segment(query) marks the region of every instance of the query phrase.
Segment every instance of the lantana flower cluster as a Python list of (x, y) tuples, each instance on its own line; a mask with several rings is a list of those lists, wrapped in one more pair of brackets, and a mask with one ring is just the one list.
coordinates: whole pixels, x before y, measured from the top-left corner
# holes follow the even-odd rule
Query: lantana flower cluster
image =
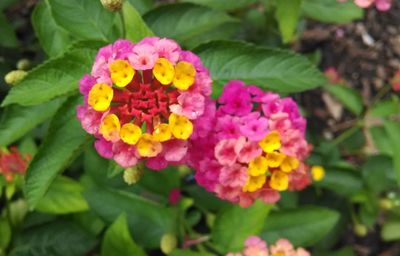
[(308, 156), (310, 148), (305, 138), (306, 121), (300, 114), (296, 103), (290, 98), (282, 98), (277, 94), (265, 92), (255, 86), (247, 86), (241, 81), (231, 81), (225, 85), (217, 107), (214, 102), (207, 105), (206, 115), (199, 119), (204, 125), (197, 125), (198, 132), (196, 137), (192, 137), (188, 164), (196, 170), (195, 177), (197, 182), (207, 190), (216, 194), (219, 198), (239, 204), (243, 207), (249, 207), (258, 197), (267, 203), (274, 203), (280, 199), (279, 191), (302, 189), (310, 183), (310, 174), (308, 168), (304, 163), (304, 159)]
[(28, 162), (30, 161), (31, 157), (28, 155), (24, 155), (19, 152), (19, 151), (16, 147), (12, 147), (8, 149), (1, 149), (0, 152), (0, 174), (4, 177), (7, 182), (12, 182), (14, 179), (16, 175), (23, 175), (25, 172), (27, 168)]
[[(354, 0), (354, 3), (358, 6), (362, 8), (367, 8), (371, 6), (371, 5), (375, 5), (376, 8), (380, 11), (387, 11), (391, 8), (392, 4), (392, 0)], [(346, 2), (349, 0), (337, 0), (340, 2)]]
[(80, 82), (80, 91), (84, 96), (84, 104), (78, 107), (77, 116), (85, 130), (96, 137), (95, 147), (100, 155), (109, 159), (113, 159), (124, 168), (135, 166), (140, 160), (144, 160), (148, 167), (156, 170), (164, 168), (170, 163), (180, 163), (184, 158), (187, 152), (188, 139), (193, 135), (195, 121), (203, 115), (206, 103), (211, 93), (211, 81), (208, 71), (202, 64), (199, 58), (191, 52), (182, 50), (176, 42), (169, 39), (154, 37), (149, 37), (135, 44), (127, 40), (119, 40), (100, 49), (96, 57), (91, 73), (84, 76)]
[(245, 247), (242, 252), (236, 253), (229, 253), (225, 256), (310, 256), (311, 254), (303, 248), (300, 247), (296, 249), (290, 242), (289, 240), (285, 239), (280, 239), (274, 244), (268, 247), (267, 243), (260, 238), (256, 236), (250, 236), (245, 242)]

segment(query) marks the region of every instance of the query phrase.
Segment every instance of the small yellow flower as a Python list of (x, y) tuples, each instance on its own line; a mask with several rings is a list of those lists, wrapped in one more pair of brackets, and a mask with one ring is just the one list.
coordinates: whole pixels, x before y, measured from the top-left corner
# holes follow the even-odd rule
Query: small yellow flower
[(165, 85), (171, 84), (174, 78), (175, 74), (175, 70), (171, 62), (168, 60), (164, 58), (159, 58), (155, 64), (153, 70), (153, 74), (156, 79), (162, 84)]
[(194, 67), (191, 63), (184, 61), (179, 61), (175, 67), (175, 76), (173, 82), (174, 86), (180, 90), (187, 90), (193, 84), (195, 79), (196, 71)]
[(276, 168), (280, 166), (284, 160), (286, 156), (284, 154), (277, 152), (271, 152), (266, 155), (266, 159), (269, 167), (274, 168)]
[(162, 150), (162, 146), (160, 142), (156, 141), (151, 134), (146, 133), (141, 136), (136, 146), (139, 154), (139, 155), (143, 157), (154, 157), (158, 155), (161, 151)]
[(288, 175), (285, 173), (280, 171), (276, 171), (271, 175), (270, 186), (270, 187), (276, 190), (280, 191), (284, 191), (288, 189), (289, 179)]
[(266, 181), (266, 176), (264, 175), (260, 175), (258, 176), (249, 176), (246, 185), (241, 189), (245, 192), (253, 192), (261, 188), (262, 188)]
[(127, 86), (132, 80), (135, 74), (135, 70), (133, 68), (127, 61), (123, 60), (117, 60), (115, 61), (109, 65), (110, 75), (111, 73), (111, 79), (116, 86), (121, 88)]
[(262, 156), (258, 156), (260, 157), (257, 157), (251, 161), (250, 161), (248, 170), (248, 174), (252, 176), (256, 176), (263, 175), (268, 171), (268, 163), (266, 158)]
[(274, 151), (280, 149), (281, 146), (280, 135), (277, 131), (272, 131), (262, 139), (259, 143), (260, 147), (262, 148), (264, 152), (269, 153)]
[(171, 113), (169, 117), (169, 125), (172, 133), (175, 138), (185, 140), (189, 138), (193, 131), (193, 125), (192, 123), (187, 117), (178, 115), (174, 113)]
[(299, 165), (299, 160), (295, 158), (290, 156), (286, 156), (281, 165), (280, 168), (283, 172), (289, 173), (290, 172), (293, 170), (297, 169)]
[(88, 103), (94, 110), (99, 111), (106, 111), (109, 107), (113, 98), (113, 90), (109, 85), (105, 84), (95, 84), (90, 91), (88, 97)]
[(312, 173), (313, 180), (317, 181), (321, 181), (324, 178), (325, 174), (325, 170), (322, 166), (316, 165), (317, 166), (312, 166), (311, 171), (311, 175)]
[(116, 141), (119, 139), (119, 135), (121, 126), (119, 119), (115, 114), (109, 114), (105, 117), (104, 117), (101, 123), (100, 128), (100, 132), (107, 141)]
[(135, 145), (138, 141), (140, 138), (142, 134), (141, 128), (138, 126), (134, 124), (130, 123), (127, 123), (123, 125), (120, 131), (120, 136), (122, 140), (123, 141), (128, 144), (133, 145)]
[(170, 128), (168, 124), (158, 124), (154, 129), (153, 134), (153, 138), (157, 141), (162, 142), (170, 140), (172, 136), (172, 133)]

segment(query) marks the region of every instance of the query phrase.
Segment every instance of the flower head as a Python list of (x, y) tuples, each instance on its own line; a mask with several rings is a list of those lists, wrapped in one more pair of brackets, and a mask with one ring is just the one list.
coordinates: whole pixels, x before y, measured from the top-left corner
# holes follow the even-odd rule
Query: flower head
[(208, 71), (194, 54), (182, 50), (177, 43), (170, 39), (151, 37), (134, 44), (127, 40), (119, 40), (112, 44), (101, 48), (97, 55), (90, 75), (85, 75), (80, 82), (80, 91), (84, 96), (84, 104), (77, 109), (77, 115), (84, 129), (97, 138), (95, 146), (100, 155), (107, 158), (112, 158), (120, 165), (126, 168), (136, 165), (139, 161), (144, 160), (150, 168), (157, 169), (164, 168), (170, 163), (178, 163), (184, 160), (187, 150), (187, 141), (192, 135), (196, 137), (198, 120), (202, 119), (211, 91), (211, 82)]
[(31, 157), (28, 155), (24, 155), (20, 153), (16, 147), (12, 147), (8, 150), (9, 149), (1, 149), (0, 152), (0, 174), (4, 177), (7, 182), (12, 182), (15, 176), (16, 175), (20, 174), (24, 174), (27, 168), (28, 162), (29, 162)]
[(230, 81), (225, 87), (218, 102), (213, 121), (209, 121), (211, 128), (201, 136), (190, 139), (188, 162), (196, 171), (195, 177), (199, 184), (222, 199), (237, 203), (244, 207), (250, 206), (258, 197), (266, 203), (273, 203), (279, 200), (279, 191), (302, 189), (311, 182), (309, 171), (305, 166), (303, 162), (308, 155), (310, 147), (305, 139), (305, 131), (306, 121), (300, 114), (296, 103), (291, 98), (280, 98), (278, 94), (266, 93), (254, 86), (246, 86), (242, 81)]

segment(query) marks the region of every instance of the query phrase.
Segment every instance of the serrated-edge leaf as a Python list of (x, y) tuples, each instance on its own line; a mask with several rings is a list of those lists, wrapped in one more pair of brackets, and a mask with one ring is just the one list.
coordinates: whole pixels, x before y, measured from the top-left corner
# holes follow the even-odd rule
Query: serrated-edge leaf
[(290, 93), (299, 92), (314, 88), (324, 83), (326, 79), (318, 69), (305, 57), (289, 51), (259, 47), (254, 45), (236, 41), (215, 41), (201, 45), (194, 50), (200, 57), (205, 66), (210, 70), (214, 82), (214, 86), (213, 90), (218, 90), (218, 87), (230, 80), (242, 80), (249, 84), (254, 84), (277, 92), (286, 93)]

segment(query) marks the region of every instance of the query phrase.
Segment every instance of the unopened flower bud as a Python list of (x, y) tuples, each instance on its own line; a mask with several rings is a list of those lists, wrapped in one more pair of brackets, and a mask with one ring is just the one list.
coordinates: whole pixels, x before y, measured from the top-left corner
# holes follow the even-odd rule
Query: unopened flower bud
[(102, 4), (107, 10), (112, 11), (117, 11), (121, 10), (123, 2), (122, 0), (100, 0)]
[(314, 181), (320, 181), (324, 178), (325, 174), (325, 169), (321, 166), (312, 166), (311, 171), (312, 176)]
[(170, 233), (167, 233), (162, 236), (160, 245), (161, 251), (165, 254), (170, 254), (177, 246), (177, 239), (175, 235)]
[(130, 167), (132, 168), (127, 168), (124, 172), (123, 177), (124, 181), (129, 185), (131, 185), (137, 183), (140, 179), (143, 173), (139, 168), (135, 167)]
[(7, 84), (11, 85), (15, 85), (23, 79), (27, 74), (27, 72), (22, 70), (15, 70), (6, 74), (5, 78), (4, 79)]
[(25, 70), (29, 69), (29, 68), (31, 64), (30, 60), (26, 59), (22, 59), (18, 61), (16, 66), (18, 70)]
[(358, 223), (359, 224), (355, 224), (353, 228), (354, 228), (354, 231), (357, 236), (362, 237), (366, 236), (368, 232), (368, 230), (366, 226), (362, 224)]

